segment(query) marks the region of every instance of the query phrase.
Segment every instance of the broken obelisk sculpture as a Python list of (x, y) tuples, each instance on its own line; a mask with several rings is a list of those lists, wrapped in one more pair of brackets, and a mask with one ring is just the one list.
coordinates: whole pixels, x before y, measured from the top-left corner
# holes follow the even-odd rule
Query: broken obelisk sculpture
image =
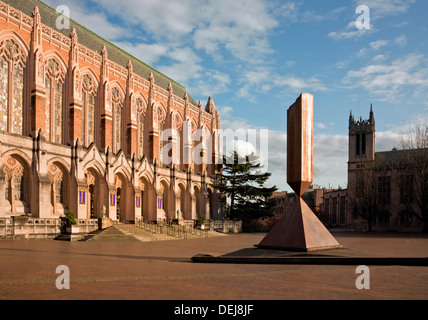
[(303, 92), (293, 105), (287, 110), (287, 181), (298, 197), (294, 204), (275, 225), (257, 247), (262, 248), (277, 249), (293, 251), (312, 251), (337, 248), (341, 246), (316, 216), (301, 197), (313, 181), (313, 95)]

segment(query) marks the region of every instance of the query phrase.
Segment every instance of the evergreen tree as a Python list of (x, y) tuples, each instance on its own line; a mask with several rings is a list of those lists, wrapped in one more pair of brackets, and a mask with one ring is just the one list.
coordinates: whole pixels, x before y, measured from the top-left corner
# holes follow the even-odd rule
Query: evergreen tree
[(277, 186), (271, 187), (265, 187), (264, 185), (271, 175), (271, 173), (261, 171), (262, 167), (258, 160), (258, 156), (254, 153), (242, 157), (235, 151), (229, 157), (223, 156), (223, 169), (217, 176), (217, 182), (212, 185), (226, 196), (224, 200), (230, 199), (230, 205), (227, 205), (229, 217), (233, 219), (255, 219), (273, 216), (273, 202), (269, 202), (265, 201), (277, 190)]

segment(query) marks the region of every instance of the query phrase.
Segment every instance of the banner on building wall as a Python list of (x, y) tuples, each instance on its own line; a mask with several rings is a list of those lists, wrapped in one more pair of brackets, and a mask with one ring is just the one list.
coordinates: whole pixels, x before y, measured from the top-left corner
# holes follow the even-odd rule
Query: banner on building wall
[(116, 204), (116, 194), (115, 192), (111, 192), (110, 195), (110, 204), (111, 206), (115, 206)]
[(139, 208), (141, 207), (141, 196), (142, 195), (138, 194), (136, 196), (136, 207)]
[(85, 199), (86, 201), (85, 197), (86, 199), (85, 188), (84, 190), (83, 188), (79, 190), (79, 202), (80, 204), (84, 204), (86, 203)]

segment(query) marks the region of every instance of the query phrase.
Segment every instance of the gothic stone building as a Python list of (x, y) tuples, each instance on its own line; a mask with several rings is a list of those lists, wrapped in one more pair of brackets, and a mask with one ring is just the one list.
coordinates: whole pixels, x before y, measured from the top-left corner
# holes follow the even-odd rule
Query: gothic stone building
[[(417, 232), (422, 229), (422, 223), (408, 212), (408, 199), (416, 191), (410, 180), (412, 173), (394, 165), (401, 159), (408, 156), (412, 150), (395, 150), (383, 152), (375, 152), (375, 120), (372, 107), (367, 120), (355, 120), (352, 111), (349, 119), (348, 166), (348, 188), (324, 193), (323, 206), (323, 215), (328, 218), (328, 225), (339, 227), (348, 227), (358, 230), (367, 230), (367, 221), (357, 213), (361, 197), (370, 198), (371, 203), (376, 206), (377, 215), (373, 222), (373, 231), (384, 231)], [(383, 168), (377, 171), (372, 170), (374, 164)], [(400, 183), (405, 181), (409, 183)]]
[[(220, 141), (215, 133), (220, 127), (219, 115), (211, 98), (205, 107), (193, 100), (184, 87), (71, 20), (69, 29), (58, 30), (55, 23), (58, 16), (54, 9), (37, 0), (4, 0), (0, 6), (0, 218), (25, 215), (40, 218), (60, 218), (70, 209), (80, 219), (100, 218), (105, 205), (105, 215), (115, 221), (131, 222), (138, 218), (153, 221), (180, 217), (190, 220), (202, 215), (208, 219), (219, 219), (220, 209), (216, 200), (218, 195), (209, 185), (215, 172)], [(169, 136), (162, 134), (171, 128)], [(197, 135), (198, 129), (207, 134)]]

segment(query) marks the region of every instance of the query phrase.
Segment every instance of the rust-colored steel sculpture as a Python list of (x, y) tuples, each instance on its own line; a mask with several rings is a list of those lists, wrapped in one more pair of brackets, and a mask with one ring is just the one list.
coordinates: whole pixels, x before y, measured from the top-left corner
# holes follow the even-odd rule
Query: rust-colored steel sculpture
[(319, 220), (301, 197), (313, 181), (313, 95), (303, 92), (293, 105), (287, 110), (287, 182), (299, 197), (292, 207), (283, 216), (260, 243), (258, 248), (268, 248), (295, 251), (312, 251), (336, 248), (341, 247), (335, 239)]

